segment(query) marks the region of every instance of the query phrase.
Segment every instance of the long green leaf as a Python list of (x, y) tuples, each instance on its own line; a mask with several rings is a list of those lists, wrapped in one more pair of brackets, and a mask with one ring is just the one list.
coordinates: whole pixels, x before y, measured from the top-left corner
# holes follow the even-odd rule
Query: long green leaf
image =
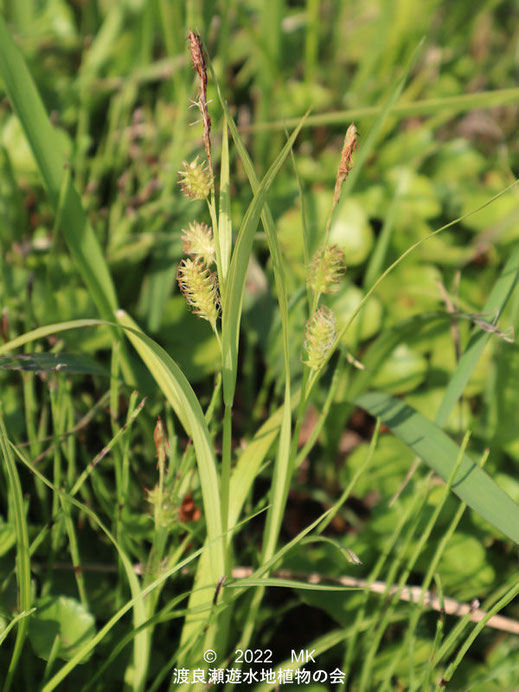
[(262, 587), (277, 587), (306, 590), (319, 591), (346, 591), (357, 590), (364, 587), (352, 586), (341, 586), (329, 584), (317, 584), (310, 582), (304, 582), (300, 580), (271, 577), (266, 577), (261, 579), (245, 577), (225, 585), (228, 588), (235, 588)]
[[(230, 487), (230, 501), (228, 523), (230, 528), (234, 527), (238, 521), (243, 506), (251, 490), (253, 483), (268, 452), (279, 434), (281, 427), (284, 407), (281, 407), (271, 415), (269, 419), (260, 427), (241, 455), (232, 473)], [(208, 540), (198, 564), (193, 589), (189, 600), (188, 611), (194, 613), (206, 599), (203, 588), (207, 583), (207, 577), (210, 567), (210, 557), (208, 551)], [(194, 632), (201, 627), (198, 618), (187, 616), (182, 632), (181, 645), (193, 640)], [(297, 404), (297, 399), (293, 404)]]
[[(203, 413), (193, 391), (184, 375), (170, 356), (155, 342), (137, 329), (130, 317), (123, 311), (117, 311), (117, 317), (119, 324), (125, 331), (155, 378), (186, 430), (193, 438), (200, 470), (202, 491), (213, 555), (212, 568), (215, 583), (224, 573), (223, 544), (220, 507), (215, 459), (210, 445), (209, 436)], [(33, 341), (53, 334), (72, 329), (103, 325), (114, 326), (114, 324), (98, 320), (85, 319), (53, 324), (38, 328), (16, 338), (0, 346), (0, 354), (11, 351)]]
[[(124, 613), (133, 608), (133, 625), (136, 630), (140, 630), (135, 638), (133, 664), (133, 682), (132, 689), (138, 692), (142, 692), (145, 688), (146, 674), (149, 661), (149, 636), (146, 630), (140, 629), (147, 619), (144, 595), (141, 591), (140, 584), (131, 562), (120, 544), (94, 512), (87, 506), (77, 500), (70, 494), (57, 487), (46, 478), (25, 456), (14, 444), (10, 443), (10, 447), (38, 479), (62, 498), (88, 515), (93, 521), (100, 528), (117, 550), (126, 574), (130, 588), (132, 599), (125, 607)], [(93, 639), (89, 640), (79, 652), (62, 668), (55, 675), (47, 684), (44, 689), (51, 690), (92, 650), (98, 640), (100, 632)]]
[[(7, 481), (8, 495), (15, 529), (17, 553), (16, 562), (16, 568), (19, 596), (19, 607), (22, 612), (28, 612), (31, 606), (31, 583), (29, 538), (21, 485), (17, 469), (8, 441), (3, 419), (0, 410), (0, 447), (4, 461), (4, 465)], [(18, 665), (26, 636), (29, 622), (29, 618), (25, 617), (19, 621), (15, 643), (3, 689), (7, 692), (11, 686), (14, 674)]]
[[(380, 392), (369, 392), (355, 399), (355, 404), (382, 420), (396, 435), (446, 481), (458, 458), (459, 450), (457, 445), (434, 423), (402, 401)], [(492, 479), (488, 474), (466, 455), (464, 455), (452, 485), (453, 491), (469, 506), (491, 524), (512, 540), (519, 544), (519, 506)]]
[[(148, 621), (144, 604), (144, 598), (174, 573), (199, 556), (201, 551), (199, 550), (164, 573), (141, 591), (133, 566), (119, 543), (92, 510), (87, 506), (77, 500), (70, 494), (59, 489), (46, 478), (24, 455), (17, 447), (11, 445), (22, 462), (45, 484), (55, 492), (89, 516), (96, 525), (100, 528), (117, 550), (122, 561), (130, 586), (132, 597), (108, 622), (105, 626), (76, 653), (46, 684), (42, 689), (48, 692), (56, 688), (59, 683), (83, 660), (126, 613), (133, 608), (134, 612), (133, 629), (137, 632), (134, 639), (148, 641), (148, 634), (146, 628)], [(148, 661), (148, 655), (143, 661), (144, 667), (140, 678), (137, 677), (137, 669), (139, 662), (135, 662), (136, 669), (133, 688), (139, 690), (144, 689), (146, 668)], [(137, 643), (134, 649), (139, 650)]]
[(3, 642), (13, 628), (21, 620), (28, 617), (38, 610), (34, 607), (27, 611), (23, 611), (17, 614), (0, 633), (0, 647), (3, 643)]
[(222, 137), (220, 169), (220, 181), (218, 231), (218, 241), (220, 248), (221, 269), (222, 275), (220, 278), (225, 287), (231, 254), (232, 244), (232, 232), (231, 209), (230, 186), (229, 157), (229, 147), (226, 117), (225, 112), (222, 124)]
[[(57, 209), (67, 164), (60, 138), (50, 122), (41, 99), (23, 58), (13, 40), (2, 16), (0, 14), (0, 74), (6, 91), (14, 110), (20, 121), (40, 171), (52, 205)], [(116, 294), (110, 274), (99, 244), (82, 206), (80, 198), (70, 182), (65, 191), (61, 208), (61, 227), (66, 241), (94, 301), (103, 317), (110, 320), (113, 311), (117, 306)]]
[(139, 330), (135, 322), (123, 311), (119, 310), (116, 314), (119, 324), (125, 327), (126, 334), (155, 379), (188, 433), (192, 437), (198, 466), (211, 558), (211, 575), (215, 584), (225, 573), (225, 538), (223, 534), (221, 509), (216, 466), (216, 461), (203, 411), (190, 384), (176, 363), (163, 348)]
[(0, 345), (0, 355), (14, 350), (26, 344), (59, 332), (80, 328), (103, 325), (105, 323), (100, 320), (88, 319), (76, 320), (52, 324), (37, 328), (15, 338), (5, 343)]
[(277, 173), (287, 157), (304, 122), (304, 117), (288, 140), (280, 153), (265, 175), (261, 183), (255, 192), (253, 199), (248, 208), (240, 228), (230, 264), (226, 285), (226, 294), (222, 326), (223, 370), (223, 378), (224, 400), (227, 405), (232, 405), (236, 380), (239, 334), (242, 304), (245, 285), (245, 278), (253, 243), (254, 236), (265, 201), (267, 193)]
[[(51, 124), (39, 94), (21, 53), (15, 44), (3, 18), (0, 14), (0, 77), (13, 108), (21, 124), (36, 161), (51, 203), (55, 210), (59, 227), (77, 267), (101, 316), (110, 321), (117, 306), (116, 291), (100, 245), (88, 219), (79, 196), (67, 171), (68, 164), (59, 135)], [(121, 365), (126, 381), (134, 386), (140, 379), (131, 362), (124, 343), (121, 349)]]
[[(492, 334), (476, 326), (469, 342), (448, 384), (435, 419), (438, 424), (443, 427), (456, 403), (461, 396), (469, 379), (477, 364), (485, 346)], [(501, 314), (519, 279), (519, 245), (513, 251), (501, 272), (482, 310), (483, 314), (488, 314), (497, 319)]]
[[(332, 630), (321, 637), (310, 642), (307, 646), (307, 651), (312, 651), (314, 656), (320, 656), (343, 641), (351, 635), (350, 630), (345, 630), (341, 628), (336, 630)], [(284, 661), (274, 669), (277, 678), (279, 671), (294, 670), (298, 670), (304, 664), (292, 658)], [(254, 687), (255, 692), (268, 692), (273, 689), (278, 689), (280, 686), (275, 682), (263, 682)]]
[[(275, 224), (268, 203), (264, 203), (261, 213), (262, 222), (266, 235), (274, 271), (274, 277), (281, 317), (285, 374), (285, 386), (283, 416), (280, 434), (280, 438), (272, 482), (272, 506), (267, 516), (267, 522), (265, 531), (264, 554), (270, 558), (274, 550), (282, 520), (288, 489), (290, 472), (291, 394), (290, 361), (288, 310), (288, 293), (283, 258)], [(213, 72), (219, 98), (234, 142), (250, 183), (253, 193), (256, 194), (260, 188), (260, 183), (256, 175), (252, 162), (228, 108), (228, 106)]]
[[(453, 114), (480, 109), (490, 108), (519, 102), (519, 87), (473, 93), (420, 100), (412, 102), (395, 104), (391, 108), (390, 115), (402, 118), (420, 115), (433, 115), (440, 112), (448, 111)], [(345, 125), (352, 121), (356, 121), (377, 116), (381, 111), (383, 107), (379, 106), (368, 106), (351, 109), (313, 115), (306, 120), (304, 127), (314, 127), (326, 125)], [(242, 129), (248, 131), (282, 131), (286, 128), (296, 126), (298, 122), (297, 117), (278, 121), (254, 123)]]

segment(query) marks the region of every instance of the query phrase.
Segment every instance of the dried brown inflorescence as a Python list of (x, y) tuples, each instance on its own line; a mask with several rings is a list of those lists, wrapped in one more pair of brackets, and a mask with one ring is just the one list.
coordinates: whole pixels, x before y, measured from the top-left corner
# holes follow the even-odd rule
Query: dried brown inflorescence
[(163, 464), (167, 455), (169, 452), (169, 444), (166, 435), (164, 425), (159, 415), (154, 430), (153, 437), (156, 450), (156, 455), (159, 460), (158, 465), (161, 463)]
[(203, 137), (204, 145), (211, 174), (213, 169), (212, 165), (210, 136), (211, 128), (211, 120), (207, 106), (207, 70), (205, 56), (200, 36), (196, 33), (190, 30), (188, 37), (193, 66), (197, 73), (199, 78), (198, 100), (196, 104), (200, 111), (202, 118), (204, 132)]
[(352, 123), (348, 128), (345, 137), (340, 162), (338, 168), (334, 192), (334, 205), (338, 204), (343, 183), (346, 179), (353, 165), (352, 160), (352, 156), (356, 148), (357, 136), (357, 131), (355, 125)]

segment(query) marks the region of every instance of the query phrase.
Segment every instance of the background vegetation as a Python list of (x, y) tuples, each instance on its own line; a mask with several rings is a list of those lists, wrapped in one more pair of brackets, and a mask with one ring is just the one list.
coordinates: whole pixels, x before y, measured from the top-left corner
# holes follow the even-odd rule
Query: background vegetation
[[(232, 667), (235, 648), (272, 649), (275, 667), (290, 658), (291, 649), (317, 649), (319, 669), (346, 673), (341, 689), (434, 689), (450, 678), (453, 690), (514, 690), (519, 679), (517, 579), (519, 424), (519, 351), (513, 339), (519, 316), (519, 192), (513, 184), (519, 165), (517, 132), (519, 10), (514, 2), (293, 0), (141, 0), (109, 1), (7, 0), (0, 3), (0, 385), (0, 439), (4, 474), (0, 494), (0, 666), (4, 689), (177, 690), (173, 669), (201, 667), (204, 649), (217, 649), (219, 667)], [(199, 89), (185, 38), (192, 27), (200, 34), (215, 73), (207, 76), (217, 194), (214, 209), (221, 235), (235, 235), (222, 315), (224, 360), (211, 326), (191, 313), (175, 282), (183, 253), (181, 232), (194, 220), (214, 225), (205, 202), (186, 199), (177, 183), (182, 161), (205, 160), (198, 110), (189, 108)], [(311, 313), (305, 283), (309, 258), (324, 240), (344, 135), (352, 121), (359, 132), (353, 166), (332, 219), (330, 240), (343, 250), (348, 268), (337, 293), (322, 298), (335, 314), (342, 338), (314, 384), (304, 361), (305, 325)], [(507, 619), (475, 624), (481, 611), (450, 614), (447, 598), (457, 605), (478, 599), (488, 617), (500, 611)], [(404, 586), (423, 586), (438, 598), (437, 610), (409, 602)], [(383, 271), (400, 261), (353, 315)], [(150, 339), (128, 331), (102, 323), (98, 319), (142, 330)], [(274, 689), (267, 681), (241, 689)], [(331, 689), (314, 681), (303, 690)]]

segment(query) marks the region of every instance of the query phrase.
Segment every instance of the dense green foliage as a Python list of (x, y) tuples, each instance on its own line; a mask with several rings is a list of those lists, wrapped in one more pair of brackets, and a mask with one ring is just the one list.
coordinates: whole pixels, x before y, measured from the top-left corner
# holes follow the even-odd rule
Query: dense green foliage
[[(344, 672), (337, 690), (430, 690), (452, 679), (453, 690), (515, 690), (519, 674), (516, 549), (519, 521), (519, 406), (519, 350), (513, 336), (519, 325), (519, 225), (518, 64), (519, 10), (512, 1), (368, 0), (358, 3), (339, 0), (121, 0), (2, 0), (0, 8), (0, 454), (0, 680), (5, 690), (196, 689), (177, 680), (175, 670), (205, 668), (203, 650), (216, 649), (214, 668), (237, 668), (236, 649), (272, 649), (272, 670), (302, 665), (289, 660), (291, 650), (316, 649), (316, 662), (304, 668)], [(327, 240), (343, 250), (346, 266), (331, 271), (338, 290), (318, 296), (307, 282), (311, 259)], [(192, 69), (188, 36), (195, 28), (205, 45), (214, 181), (209, 177), (198, 74)], [(203, 301), (190, 293), (188, 273), (202, 266), (187, 259), (186, 230), (195, 221), (214, 229), (215, 245), (198, 279)], [(340, 200), (333, 196), (345, 132), (352, 121), (359, 132), (351, 170), (344, 175)], [(476, 599), (486, 613), (508, 618), (476, 624), (482, 613), (452, 609)], [(188, 199), (177, 182), (197, 172), (197, 194)], [(235, 689), (275, 689), (259, 676)], [(419, 604), (410, 602), (408, 586), (424, 587)], [(336, 689), (315, 679), (301, 690)], [(321, 352), (307, 355), (321, 337)], [(209, 304), (219, 290), (221, 306)]]

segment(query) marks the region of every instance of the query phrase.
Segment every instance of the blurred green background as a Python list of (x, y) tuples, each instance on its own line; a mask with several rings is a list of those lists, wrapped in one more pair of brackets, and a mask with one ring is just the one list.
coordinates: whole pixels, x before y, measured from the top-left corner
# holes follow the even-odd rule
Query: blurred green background
[[(331, 239), (344, 250), (348, 270), (340, 292), (328, 300), (343, 325), (380, 272), (414, 243), (444, 224), (475, 209), (514, 181), (519, 167), (519, 6), (515, 1), (363, 0), (239, 0), (201, 1), (3, 0), (0, 7), (36, 83), (113, 276), (119, 302), (180, 364), (205, 405), (209, 402), (220, 354), (209, 326), (188, 311), (174, 279), (182, 252), (180, 232), (192, 219), (208, 222), (206, 208), (183, 197), (177, 181), (182, 162), (203, 154), (202, 128), (191, 105), (197, 90), (186, 44), (190, 26), (199, 31), (259, 176), (264, 173), (307, 108), (313, 110), (295, 146), (295, 164), (287, 161), (268, 196), (286, 258), (291, 292), (292, 364), (295, 381), (300, 377), (305, 310), (302, 226), (306, 223), (313, 250), (323, 237), (345, 130), (353, 120), (359, 132), (356, 161), (332, 224)], [(491, 205), (423, 244), (387, 278), (343, 340), (343, 347), (370, 366), (370, 387), (399, 395), (432, 419), (475, 320), (491, 323), (495, 316), (480, 311), (519, 237), (519, 192), (514, 188)], [(0, 300), (3, 340), (42, 324), (99, 315), (61, 236), (33, 156), (0, 83)], [(511, 338), (519, 316), (519, 300), (513, 296), (500, 320), (501, 333), (487, 347), (446, 430), (458, 439), (469, 429), (475, 454), (491, 449), (487, 470), (518, 501), (519, 350)], [(277, 404), (282, 369), (280, 325), (266, 240), (259, 228), (247, 283), (240, 376), (235, 417), (236, 440), (247, 437)], [(332, 410), (316, 448), (296, 479), (285, 531), (291, 537), (312, 514), (312, 506), (327, 508), (363, 461), (371, 428), (345, 401), (352, 374), (344, 369)], [(346, 508), (335, 532), (365, 563), (355, 574), (366, 575), (398, 521), (401, 510), (388, 509), (387, 501), (398, 490), (414, 456), (393, 437), (383, 436), (370, 468), (355, 489), (355, 502)], [(462, 600), (482, 598), (514, 575), (513, 549), (486, 522), (467, 512), (440, 568), (446, 594)], [(519, 663), (516, 638), (484, 634), (468, 664), (462, 666), (460, 689), (491, 690), (514, 689)], [(78, 414), (88, 409), (107, 382), (95, 368), (109, 369), (110, 331), (71, 332), (46, 346), (81, 355), (77, 378), (70, 384)], [(137, 435), (133, 500), (126, 519), (136, 559), (143, 559), (147, 527), (142, 486), (151, 487), (154, 469), (150, 426), (162, 403), (156, 396)], [(14, 439), (24, 441), (32, 414), (27, 405), (27, 383), (3, 361), (0, 368), (3, 407)], [(333, 549), (320, 544), (293, 559), (293, 569), (339, 575), (345, 569)], [(354, 598), (340, 605), (334, 595), (304, 595), (293, 607), (319, 609), (340, 626), (351, 621), (358, 605)], [(237, 228), (252, 196), (242, 165), (231, 149), (232, 224)], [(219, 161), (221, 112), (212, 80), (208, 82), (215, 162)], [(36, 408), (51, 405), (45, 382), (31, 380)], [(374, 679), (382, 675), (399, 632), (374, 663)], [(106, 579), (90, 602), (99, 617), (106, 609)], [(263, 627), (266, 641), (279, 624), (275, 602)], [(109, 514), (110, 498), (98, 484), (92, 495)], [(325, 379), (316, 394), (316, 409), (325, 401), (329, 381)], [(419, 632), (426, 640), (434, 631), (432, 619)], [(85, 370), (92, 375), (83, 391), (77, 384)], [(109, 425), (101, 419), (97, 436), (103, 441)], [(410, 503), (420, 472), (402, 502)], [(422, 555), (417, 574), (426, 569), (428, 555)], [(459, 313), (456, 322), (446, 315), (450, 309)], [(434, 528), (439, 537), (448, 517)], [(435, 506), (434, 490), (425, 505)], [(6, 533), (5, 557), (12, 546)]]

